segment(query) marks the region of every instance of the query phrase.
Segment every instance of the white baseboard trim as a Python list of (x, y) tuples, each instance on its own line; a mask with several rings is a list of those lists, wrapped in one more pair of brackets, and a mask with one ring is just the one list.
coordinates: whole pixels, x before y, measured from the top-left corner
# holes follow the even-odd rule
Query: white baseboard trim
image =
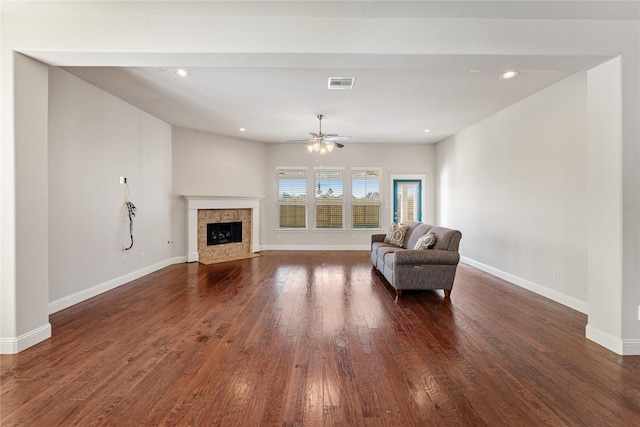
[(47, 324), (14, 338), (0, 338), (0, 354), (16, 354), (51, 337), (52, 333), (50, 323)]
[(622, 340), (623, 344), (623, 350), (622, 355), (636, 356), (640, 356), (640, 340), (638, 339), (631, 340), (625, 339)]
[(588, 303), (569, 296), (560, 292), (538, 284), (504, 271), (498, 269), (469, 258), (461, 256), (461, 262), (467, 264), (521, 287), (536, 293), (552, 300), (587, 315), (588, 307)]
[(301, 251), (322, 250), (340, 250), (355, 251), (370, 250), (370, 245), (262, 245), (260, 249), (265, 250)]
[(51, 302), (49, 304), (49, 314), (52, 314), (93, 297), (118, 287), (129, 282), (137, 279), (173, 264), (183, 263), (187, 261), (187, 256), (174, 257), (127, 274), (78, 292)]
[(606, 332), (587, 324), (586, 329), (586, 338), (617, 354), (624, 356), (636, 356), (640, 355), (640, 340), (636, 339), (620, 339)]
[(621, 355), (623, 351), (623, 342), (619, 339), (608, 333), (594, 327), (589, 324), (588, 323), (585, 329), (585, 334), (586, 338), (604, 347), (609, 350)]

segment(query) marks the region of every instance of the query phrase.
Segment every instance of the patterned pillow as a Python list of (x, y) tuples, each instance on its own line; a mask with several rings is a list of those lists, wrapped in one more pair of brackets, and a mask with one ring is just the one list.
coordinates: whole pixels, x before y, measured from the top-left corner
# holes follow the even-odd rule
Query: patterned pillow
[(408, 225), (403, 223), (397, 224), (393, 223), (390, 228), (383, 242), (397, 246), (402, 247), (406, 233), (408, 229)]
[(435, 245), (436, 241), (436, 237), (434, 233), (430, 232), (428, 232), (417, 241), (415, 246), (414, 249), (429, 249)]

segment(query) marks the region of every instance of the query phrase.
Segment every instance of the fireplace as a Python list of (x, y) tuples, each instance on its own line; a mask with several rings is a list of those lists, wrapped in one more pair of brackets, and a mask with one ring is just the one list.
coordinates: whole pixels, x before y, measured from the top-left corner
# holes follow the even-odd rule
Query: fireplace
[[(259, 204), (262, 197), (235, 197), (213, 196), (184, 196), (186, 201), (187, 215), (187, 262), (199, 261), (205, 264), (223, 259), (235, 258), (243, 256), (249, 256), (260, 251), (259, 231), (260, 221)], [(218, 244), (208, 245), (208, 238), (211, 234), (208, 230), (208, 224), (219, 223), (235, 223), (239, 221), (242, 225), (242, 230), (237, 233), (232, 229), (235, 239), (240, 237), (241, 241), (230, 244)]]
[(226, 223), (207, 223), (207, 246), (234, 243), (242, 243), (242, 222), (230, 222)]

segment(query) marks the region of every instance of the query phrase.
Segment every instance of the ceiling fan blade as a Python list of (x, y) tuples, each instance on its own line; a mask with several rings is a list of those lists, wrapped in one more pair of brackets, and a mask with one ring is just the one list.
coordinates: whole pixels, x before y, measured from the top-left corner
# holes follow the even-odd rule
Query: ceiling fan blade
[(328, 144), (343, 149), (344, 145), (334, 141), (350, 140), (351, 136), (346, 135), (332, 134), (323, 134), (321, 124), (323, 115), (317, 115), (319, 122), (319, 133), (309, 132), (311, 139), (303, 140), (289, 140), (285, 142), (311, 142), (315, 144)]
[(325, 140), (325, 143), (328, 144), (332, 145), (338, 148), (343, 148), (344, 146), (344, 144), (339, 143), (332, 140)]

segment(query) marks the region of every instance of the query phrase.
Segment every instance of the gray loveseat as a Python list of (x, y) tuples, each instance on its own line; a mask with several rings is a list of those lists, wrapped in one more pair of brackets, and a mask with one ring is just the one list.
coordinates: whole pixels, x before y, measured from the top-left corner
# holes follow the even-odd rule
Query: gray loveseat
[[(457, 230), (415, 222), (409, 222), (402, 247), (384, 242), (386, 234), (374, 234), (371, 238), (371, 260), (374, 265), (395, 289), (398, 296), (402, 295), (402, 290), (420, 290), (443, 289), (446, 297), (450, 296), (458, 263), (460, 258), (458, 249), (461, 238), (461, 232)], [(420, 238), (431, 231), (435, 236), (435, 243), (431, 249), (413, 249)]]

